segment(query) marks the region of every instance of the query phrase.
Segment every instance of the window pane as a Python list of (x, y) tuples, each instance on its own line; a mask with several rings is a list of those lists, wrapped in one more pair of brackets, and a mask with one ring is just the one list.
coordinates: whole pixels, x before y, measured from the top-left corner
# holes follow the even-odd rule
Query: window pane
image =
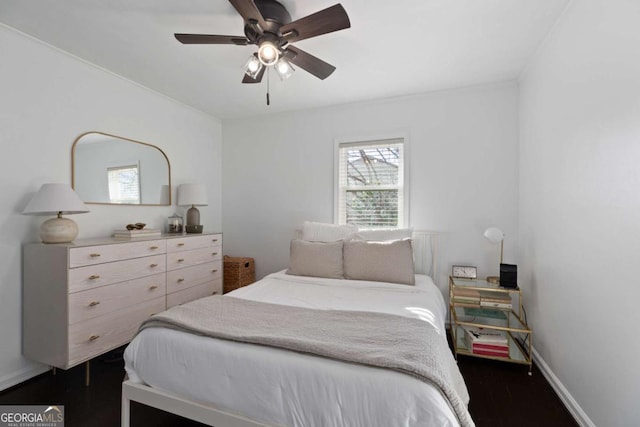
[(398, 226), (398, 190), (350, 190), (346, 192), (346, 223), (355, 224), (360, 226), (379, 227), (394, 227)]
[(138, 204), (140, 203), (140, 196), (139, 173), (137, 166), (125, 166), (127, 167), (111, 168), (108, 169), (109, 195), (111, 203), (118, 203), (129, 204), (133, 203)]
[(350, 187), (364, 187), (374, 185), (378, 186), (383, 185), (397, 185), (398, 179), (399, 147), (379, 147), (381, 148), (347, 149), (347, 185)]

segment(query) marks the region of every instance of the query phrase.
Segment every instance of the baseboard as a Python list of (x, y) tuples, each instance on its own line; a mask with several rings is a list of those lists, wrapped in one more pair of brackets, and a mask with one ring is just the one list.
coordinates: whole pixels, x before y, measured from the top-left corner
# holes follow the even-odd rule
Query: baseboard
[(533, 347), (533, 359), (536, 365), (550, 384), (573, 417), (581, 427), (596, 427), (596, 426), (578, 404), (573, 397), (560, 381), (537, 351)]
[(29, 379), (48, 371), (51, 367), (44, 365), (38, 365), (38, 366), (26, 368), (16, 372), (14, 372), (1, 378), (0, 379), (0, 391), (2, 391), (19, 384)]

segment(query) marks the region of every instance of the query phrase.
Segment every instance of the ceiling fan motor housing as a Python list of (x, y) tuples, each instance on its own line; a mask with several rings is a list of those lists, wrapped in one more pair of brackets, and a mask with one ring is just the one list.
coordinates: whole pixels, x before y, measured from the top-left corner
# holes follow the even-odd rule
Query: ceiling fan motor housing
[[(265, 38), (271, 41), (277, 41), (280, 37), (279, 30), (281, 26), (291, 22), (291, 16), (284, 6), (276, 0), (253, 0), (256, 6), (262, 15), (267, 28), (262, 28)], [(255, 25), (245, 24), (244, 31), (246, 36), (253, 44), (259, 44), (262, 34), (260, 34)]]

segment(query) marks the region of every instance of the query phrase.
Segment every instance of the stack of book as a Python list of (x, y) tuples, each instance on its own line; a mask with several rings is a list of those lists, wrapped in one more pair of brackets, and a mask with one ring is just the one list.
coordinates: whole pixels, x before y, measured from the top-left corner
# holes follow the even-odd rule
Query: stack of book
[(487, 292), (486, 291), (481, 293), (480, 298), (480, 306), (485, 307), (493, 308), (510, 309), (512, 308), (512, 302), (511, 297), (509, 293)]
[(453, 294), (453, 298), (454, 302), (458, 303), (479, 305), (481, 301), (480, 293), (477, 289), (455, 286)]
[(149, 228), (143, 228), (145, 229), (140, 229), (126, 230), (128, 229), (114, 230), (113, 236), (116, 238), (123, 238), (127, 239), (136, 238), (141, 238), (158, 237), (162, 234), (159, 229)]
[(497, 357), (509, 357), (509, 352), (508, 339), (505, 332), (486, 328), (464, 327), (465, 333), (465, 343), (468, 349), (474, 354)]

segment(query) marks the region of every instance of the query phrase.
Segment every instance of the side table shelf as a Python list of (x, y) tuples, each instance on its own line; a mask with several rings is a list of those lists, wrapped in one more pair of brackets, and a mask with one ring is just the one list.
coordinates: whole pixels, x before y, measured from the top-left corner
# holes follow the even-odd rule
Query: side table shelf
[[(522, 318), (522, 296), (519, 288), (506, 288), (480, 280), (472, 280), (449, 277), (449, 317), (455, 356), (464, 355), (527, 365), (529, 366), (528, 374), (531, 375), (532, 363), (532, 330)], [(502, 331), (507, 338), (508, 356), (499, 356), (474, 353), (465, 340), (466, 328), (480, 328), (495, 331)], [(484, 303), (484, 298), (491, 301), (499, 295), (504, 299), (508, 299), (512, 303), (498, 307), (491, 307)], [(477, 293), (478, 297), (477, 303), (470, 296)], [(462, 299), (459, 295), (465, 295)]]

